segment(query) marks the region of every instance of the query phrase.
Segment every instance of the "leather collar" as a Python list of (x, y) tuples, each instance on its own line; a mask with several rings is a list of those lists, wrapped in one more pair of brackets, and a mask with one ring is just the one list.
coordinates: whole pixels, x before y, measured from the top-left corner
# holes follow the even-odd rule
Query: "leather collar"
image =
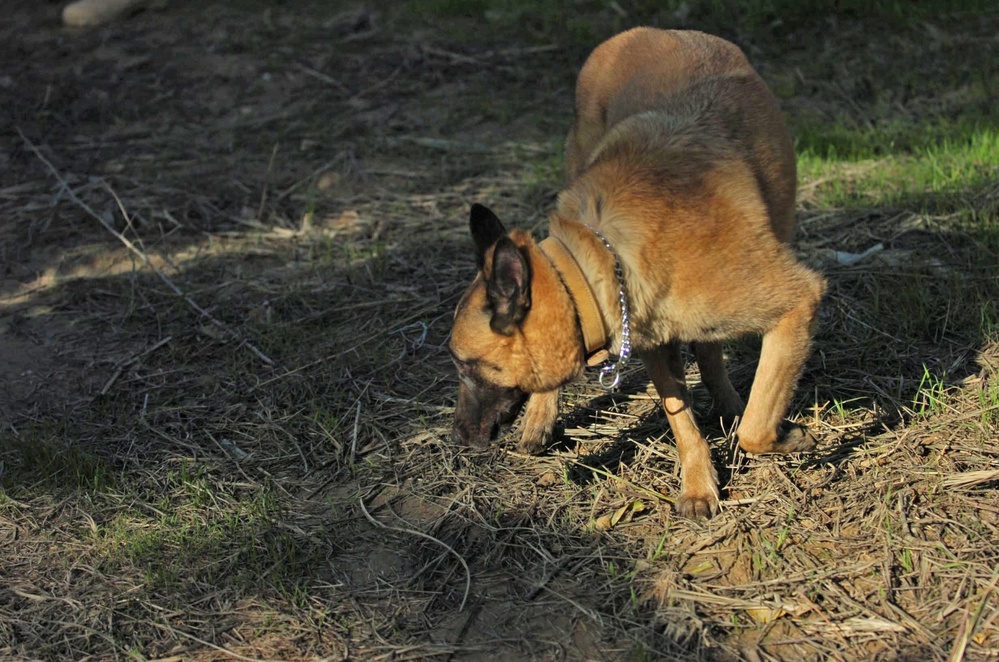
[(595, 296), (579, 264), (562, 241), (556, 237), (550, 236), (539, 243), (539, 248), (550, 258), (561, 275), (575, 304), (582, 332), (585, 351), (588, 365), (595, 365), (605, 360), (608, 355), (605, 349), (608, 340), (603, 321)]

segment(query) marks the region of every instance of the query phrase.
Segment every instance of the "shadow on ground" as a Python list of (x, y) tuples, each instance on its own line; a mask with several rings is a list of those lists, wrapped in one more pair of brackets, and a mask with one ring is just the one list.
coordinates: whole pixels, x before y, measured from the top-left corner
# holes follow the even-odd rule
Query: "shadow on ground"
[[(559, 179), (557, 146), (568, 120), (574, 67), (562, 49), (488, 51), (415, 33), (401, 42), (371, 29), (362, 12), (312, 23), (288, 10), (172, 9), (92, 32), (74, 35), (52, 25), (52, 8), (18, 2), (7, 33), (1, 94), (13, 121), (0, 123), (0, 279), (0, 624), (2, 653), (50, 657), (203, 655), (217, 646), (251, 656), (373, 658), (392, 654), (444, 658), (736, 658), (771, 630), (793, 638), (748, 610), (772, 604), (777, 532), (789, 522), (825, 521), (808, 499), (844, 475), (846, 461), (882, 442), (868, 439), (947, 409), (948, 394), (983, 371), (997, 323), (995, 191), (974, 190), (801, 213), (800, 252), (831, 281), (814, 348), (792, 409), (824, 439), (816, 457), (762, 461), (732, 473), (775, 476), (756, 497), (767, 514), (733, 509), (706, 525), (676, 521), (662, 499), (629, 525), (598, 535), (589, 528), (594, 517), (635, 500), (627, 484), (579, 474), (560, 457), (585, 444), (568, 432), (548, 456), (528, 460), (509, 453), (507, 442), (480, 454), (453, 448), (445, 441), (457, 384), (444, 346), (454, 305), (474, 271), (464, 224), (469, 202), (482, 201), (537, 232)], [(812, 51), (789, 37), (784, 46), (744, 44), (799, 117), (828, 118), (851, 98), (865, 108), (902, 100), (904, 81), (870, 80), (889, 97), (864, 101), (862, 81), (839, 77), (830, 44), (807, 75), (777, 69), (781, 47), (800, 65)], [(676, 493), (677, 476), (663, 417), (648, 399), (615, 435), (594, 439), (591, 460), (618, 476), (641, 464), (646, 488)], [(630, 402), (616, 395), (590, 399), (582, 386), (562, 418), (567, 429), (595, 427), (606, 411), (627, 414)], [(757, 351), (750, 341), (729, 348), (734, 383), (747, 394)], [(697, 553), (721, 540), (744, 562), (706, 575)], [(861, 252), (880, 242), (882, 252), (852, 266), (838, 265), (830, 251)], [(165, 281), (100, 225), (98, 217), (138, 246)], [(807, 133), (808, 149), (845, 148), (840, 135)], [(718, 600), (739, 612), (728, 621), (712, 616)], [(916, 636), (888, 629), (887, 648)], [(853, 541), (838, 522), (828, 527), (838, 539)], [(642, 391), (645, 376), (637, 370), (627, 385)], [(763, 593), (732, 594), (757, 580)], [(855, 555), (866, 578), (867, 551)], [(953, 41), (961, 53), (977, 42)], [(977, 204), (977, 221), (962, 214)]]

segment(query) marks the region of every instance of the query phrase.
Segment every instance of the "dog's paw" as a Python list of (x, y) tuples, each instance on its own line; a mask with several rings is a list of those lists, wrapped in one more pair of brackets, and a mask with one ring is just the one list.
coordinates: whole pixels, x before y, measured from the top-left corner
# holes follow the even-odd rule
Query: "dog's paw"
[(688, 519), (706, 519), (712, 517), (717, 513), (719, 505), (718, 497), (713, 494), (705, 494), (699, 495), (683, 493), (678, 499), (676, 503), (676, 510), (679, 516)]
[(787, 453), (798, 452), (809, 452), (815, 449), (818, 442), (816, 438), (808, 429), (803, 426), (795, 424), (788, 424), (781, 434), (775, 445), (775, 452)]
[(540, 454), (553, 439), (555, 426), (558, 413), (558, 390), (533, 393), (528, 398), (523, 418), (523, 426), (518, 450), (523, 453), (535, 455)]
[(534, 430), (530, 435), (526, 429), (518, 443), (517, 448), (518, 452), (530, 455), (537, 455), (541, 454), (552, 439), (552, 435), (551, 431)]
[(737, 434), (739, 445), (745, 452), (757, 455), (765, 454), (807, 452), (814, 450), (817, 444), (817, 439), (803, 426), (795, 424), (786, 423), (778, 434), (770, 433), (769, 439), (755, 440), (749, 435), (741, 431)]
[(719, 494), (717, 474), (707, 455), (702, 462), (693, 462), (683, 468), (681, 492), (676, 504), (676, 511), (682, 517), (689, 519), (709, 518), (718, 512), (719, 504)]

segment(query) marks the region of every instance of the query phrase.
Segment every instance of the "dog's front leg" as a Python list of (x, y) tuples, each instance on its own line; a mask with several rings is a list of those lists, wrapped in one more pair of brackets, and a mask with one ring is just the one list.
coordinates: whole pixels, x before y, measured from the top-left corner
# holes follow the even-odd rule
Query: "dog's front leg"
[(738, 427), (737, 436), (740, 447), (746, 452), (756, 454), (811, 451), (816, 445), (816, 439), (799, 425), (780, 436), (780, 427), (793, 395), (795, 386), (809, 353), (813, 326), (820, 298), (824, 287), (819, 282), (769, 331), (764, 335), (760, 359), (743, 419)]
[(524, 411), (522, 436), (517, 448), (521, 452), (531, 454), (539, 454), (552, 439), (554, 429), (558, 413), (559, 390), (555, 389), (551, 391), (532, 393), (529, 397)]
[(717, 511), (719, 499), (717, 474), (712, 463), (708, 444), (701, 434), (693, 416), (685, 380), (684, 369), (679, 343), (670, 343), (640, 354), (660, 397), (676, 441), (681, 469), (682, 489), (676, 504), (677, 513), (686, 518), (709, 517)]

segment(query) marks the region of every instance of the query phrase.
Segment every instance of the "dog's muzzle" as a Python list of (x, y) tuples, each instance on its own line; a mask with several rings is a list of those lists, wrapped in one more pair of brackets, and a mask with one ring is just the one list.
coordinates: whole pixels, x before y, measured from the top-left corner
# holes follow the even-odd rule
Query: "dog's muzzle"
[(487, 446), (497, 435), (501, 426), (513, 420), (516, 416), (525, 399), (525, 394), (518, 389), (469, 384), (466, 380), (461, 380), (455, 412), (455, 419), (451, 434), (451, 441), (456, 444), (480, 448)]

